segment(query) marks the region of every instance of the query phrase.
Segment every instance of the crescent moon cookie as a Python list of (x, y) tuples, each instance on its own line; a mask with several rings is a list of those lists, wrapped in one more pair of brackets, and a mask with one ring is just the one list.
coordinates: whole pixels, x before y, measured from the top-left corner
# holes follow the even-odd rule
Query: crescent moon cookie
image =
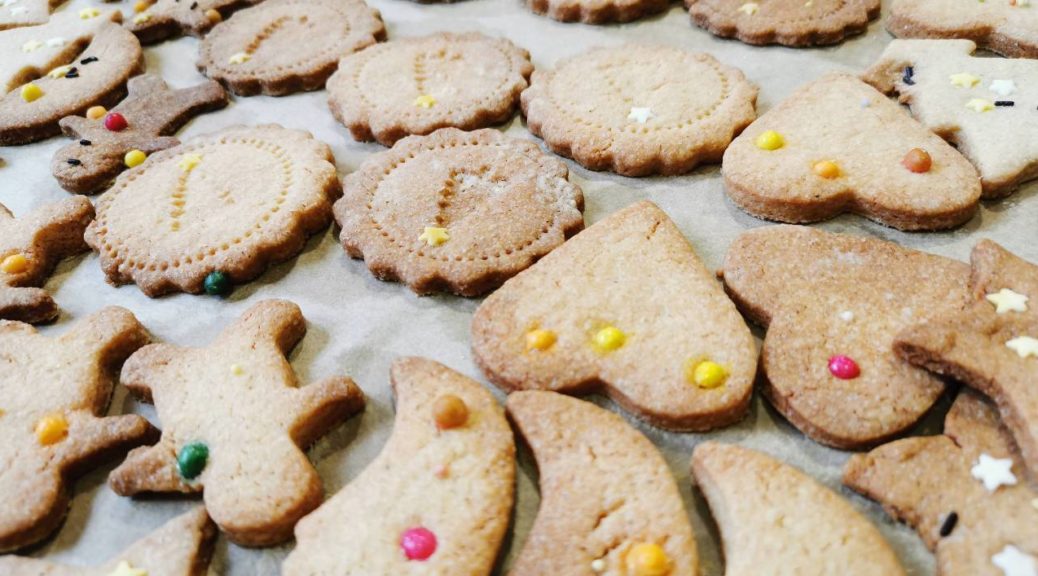
[(744, 315), (767, 330), (761, 354), (761, 389), (772, 405), (800, 430), (816, 441), (843, 449), (863, 448), (899, 435), (919, 420), (946, 389), (942, 380), (899, 359), (892, 350), (895, 337), (904, 328), (960, 309), (967, 300), (968, 266), (958, 261), (907, 249), (877, 239), (835, 234), (805, 227), (773, 226), (742, 233), (726, 253), (723, 272), (725, 287)]
[(383, 43), (345, 57), (339, 62), (338, 71), (328, 80), (329, 105), (335, 118), (348, 128), (354, 139), (365, 141), (375, 140), (387, 146), (408, 135), (425, 135), (445, 126), (471, 130), (501, 123), (512, 118), (521, 91), (526, 88), (533, 69), (528, 53), (508, 40), (472, 32), (461, 34), (444, 33)]
[(301, 448), (308, 446), (364, 407), (363, 394), (349, 377), (336, 376), (302, 387), (286, 357), (306, 333), (306, 321), (297, 305), (281, 300), (265, 300), (253, 305), (207, 348), (183, 348), (166, 344), (147, 345), (132, 356), (122, 368), (122, 381), (137, 397), (153, 403), (163, 428), (159, 444), (134, 450), (109, 476), (110, 487), (120, 495), (131, 496), (143, 493), (202, 493), (206, 509), (218, 526), (233, 542), (245, 546), (269, 546), (289, 540), (296, 521), (319, 505), (323, 498), (322, 481)]
[(136, 283), (145, 294), (153, 297), (176, 291), (195, 293), (224, 294), (235, 284), (247, 282), (259, 276), (268, 266), (289, 259), (302, 251), (307, 237), (329, 226), (333, 201), (342, 193), (329, 148), (306, 132), (286, 129), (274, 124), (252, 127), (232, 127), (152, 155), (143, 164), (120, 175), (115, 184), (97, 200), (97, 218), (86, 231), (85, 240), (100, 256), (100, 263), (109, 281), (115, 284)]
[(526, 0), (527, 5), (534, 12), (562, 22), (581, 22), (591, 24), (601, 24), (617, 22), (628, 22), (665, 11), (670, 5), (669, 0)]
[(763, 453), (733, 445), (709, 441), (697, 445), (692, 458), (692, 471), (695, 481), (703, 493), (721, 532), (726, 565), (725, 576), (755, 576), (761, 574), (761, 566), (782, 567), (774, 573), (808, 576), (844, 575), (849, 576), (904, 576), (905, 572), (894, 553), (877, 529), (844, 499), (806, 474)]
[(955, 227), (970, 219), (977, 210), (982, 188), (976, 171), (959, 152), (907, 115), (899, 106), (853, 76), (833, 73), (802, 87), (782, 103), (768, 111), (735, 139), (724, 154), (722, 171), (728, 196), (743, 210), (760, 218), (792, 223), (817, 222), (848, 211), (901, 230), (934, 230)]
[(472, 324), (472, 346), (475, 361), (491, 381), (506, 390), (549, 390), (573, 394), (601, 391), (630, 412), (656, 426), (679, 431), (702, 431), (733, 424), (746, 414), (751, 396), (757, 356), (755, 341), (739, 313), (672, 221), (655, 205), (645, 200), (610, 215), (565, 243), (490, 295), (475, 312)]
[[(973, 163), (980, 175), (984, 199), (1009, 195), (1022, 183), (1038, 176), (1038, 109), (1038, 69), (1038, 60), (974, 57), (975, 44), (968, 40), (894, 40), (887, 47), (879, 59), (862, 77), (884, 93), (897, 92), (902, 103), (908, 104), (914, 117), (925, 126), (950, 142)], [(1027, 10), (1038, 18), (1038, 5)]]
[(541, 137), (553, 152), (568, 157), (591, 170), (609, 170), (626, 176), (673, 175), (688, 172), (700, 163), (719, 161), (730, 140), (757, 117), (754, 108), (758, 90), (738, 69), (724, 65), (706, 53), (693, 53), (669, 47), (630, 44), (617, 47), (596, 49), (559, 62), (554, 70), (534, 72), (531, 86), (521, 94), (522, 106), (530, 131)]
[(966, 39), (974, 41), (983, 48), (1009, 57), (1022, 58), (1038, 58), (1038, 8), (1032, 0), (992, 0), (985, 2), (961, 2), (957, 0), (893, 0), (886, 24), (887, 29), (895, 36), (901, 38), (933, 38)]
[(1001, 428), (996, 409), (976, 392), (964, 390), (956, 399), (945, 421), (944, 435), (906, 438), (879, 447), (866, 454), (854, 454), (844, 468), (844, 483), (849, 487), (879, 502), (893, 518), (907, 522), (917, 530), (927, 547), (936, 553), (937, 574), (949, 576), (1000, 576), (1028, 574), (1023, 568), (1029, 565), (1032, 575), (1038, 567), (1038, 493), (1012, 471), (1022, 473), (1023, 467), (1011, 448), (1008, 432)]
[(196, 115), (227, 106), (227, 95), (218, 83), (211, 81), (189, 88), (173, 90), (158, 76), (149, 74), (131, 78), (128, 84), (128, 97), (110, 111), (113, 119), (118, 114), (125, 122), (126, 128), (116, 131), (111, 130), (98, 111), (94, 119), (82, 116), (68, 116), (59, 123), (65, 135), (77, 141), (60, 148), (52, 160), (51, 170), (60, 185), (70, 192), (87, 194), (99, 191), (127, 168), (139, 165), (149, 154), (179, 145), (180, 141), (170, 135)]
[(881, 0), (684, 0), (693, 23), (717, 36), (736, 39), (752, 45), (778, 44), (796, 47), (802, 47), (840, 43), (847, 37), (865, 32), (870, 21), (880, 17)]
[(421, 574), (449, 574), (453, 576), (489, 576), (508, 525), (514, 500), (515, 450), (513, 436), (500, 405), (489, 391), (477, 382), (431, 360), (413, 357), (395, 360), (391, 370), (391, 382), (397, 398), (397, 414), (392, 435), (378, 457), (359, 476), (296, 526), (297, 546), (283, 564), (284, 576), (308, 576), (319, 574), (350, 576)]
[(47, 322), (56, 319), (59, 313), (57, 305), (48, 293), (40, 288), (61, 260), (90, 249), (83, 240), (84, 231), (94, 215), (94, 208), (87, 199), (77, 197), (42, 206), (34, 212), (17, 219), (0, 203), (0, 318), (31, 323)]
[(0, 355), (4, 360), (4, 369), (0, 374), (0, 467), (0, 492), (5, 499), (0, 511), (0, 552), (8, 552), (40, 542), (56, 530), (67, 514), (69, 503), (69, 484), (74, 478), (135, 446), (154, 440), (155, 431), (142, 416), (134, 415), (106, 416), (118, 368), (128, 356), (147, 342), (147, 333), (128, 309), (108, 307), (74, 324), (72, 328), (57, 338), (45, 337), (28, 324), (0, 320)]
[(115, 23), (107, 23), (95, 32), (88, 46), (77, 56), (75, 50), (61, 52), (63, 58), (52, 61), (65, 61), (38, 78), (36, 73), (23, 69), (15, 76), (24, 81), (21, 86), (9, 91), (0, 100), (0, 145), (20, 145), (48, 138), (60, 133), (59, 121), (66, 116), (80, 114), (95, 105), (110, 105), (125, 96), (127, 79), (145, 69), (141, 45), (134, 36)]
[(535, 522), (509, 573), (513, 574), (623, 574), (629, 576), (694, 576), (699, 573), (696, 543), (678, 488), (668, 466), (652, 443), (617, 415), (587, 402), (543, 390), (512, 393), (507, 400), (508, 414), (532, 450), (540, 477), (541, 501)]
[(201, 38), (217, 24), (238, 10), (257, 4), (263, 0), (157, 0), (145, 10), (137, 14), (124, 25), (145, 44), (152, 44), (170, 38), (185, 34)]
[(1005, 424), (1011, 432), (1033, 477), (1038, 479), (1038, 374), (1038, 266), (1012, 254), (994, 242), (982, 240), (975, 247), (971, 255), (972, 273), (968, 282), (973, 296), (964, 310), (949, 310), (938, 317), (908, 328), (897, 336), (895, 348), (901, 357), (916, 365), (965, 383), (994, 400)]
[(216, 534), (215, 528), (202, 507), (198, 507), (171, 520), (135, 543), (104, 564), (96, 567), (71, 566), (34, 558), (10, 556), (0, 556), (0, 573), (10, 576), (203, 576), (208, 566)]
[(263, 94), (280, 96), (296, 92), (321, 89), (337, 67), (341, 58), (385, 39), (385, 28), (378, 11), (370, 8), (363, 0), (267, 0), (258, 5), (235, 14), (232, 18), (216, 26), (201, 42), (198, 66), (202, 73), (222, 83), (236, 94), (244, 96)]
[(354, 258), (363, 258), (374, 275), (380, 279), (403, 281), (419, 294), (447, 291), (470, 297), (486, 293), (535, 262), (583, 228), (583, 197), (579, 188), (567, 181), (568, 168), (560, 161), (543, 153), (533, 141), (510, 138), (491, 128), (468, 133), (448, 127), (428, 136), (411, 136), (397, 143), (391, 150), (372, 156), (344, 181), (345, 196), (335, 204), (335, 218), (342, 228), (341, 239), (347, 253)]

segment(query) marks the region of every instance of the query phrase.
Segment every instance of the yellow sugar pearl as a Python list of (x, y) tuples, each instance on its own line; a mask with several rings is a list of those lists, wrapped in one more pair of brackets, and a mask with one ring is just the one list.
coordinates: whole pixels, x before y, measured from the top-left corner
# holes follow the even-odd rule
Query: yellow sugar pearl
[(759, 148), (764, 150), (773, 151), (782, 148), (785, 143), (783, 137), (778, 133), (772, 130), (768, 130), (760, 134), (755, 140), (755, 145)]
[(136, 149), (126, 153), (124, 160), (125, 165), (129, 168), (133, 168), (143, 163), (147, 158), (147, 153)]
[(423, 108), (427, 109), (430, 108), (436, 104), (436, 99), (432, 95), (424, 94), (417, 97), (414, 101), (414, 106)]
[(426, 242), (428, 246), (438, 246), (443, 244), (448, 241), (450, 237), (447, 229), (440, 227), (424, 227), (423, 233), (419, 236), (419, 240)]
[(30, 83), (22, 86), (20, 93), (21, 97), (25, 102), (30, 103), (42, 97), (43, 95), (43, 91), (36, 84)]
[(146, 11), (151, 5), (150, 1), (144, 0), (139, 0), (134, 4), (133, 8), (135, 12), (140, 13)]
[(556, 335), (553, 331), (540, 329), (533, 329), (526, 333), (526, 349), (529, 351), (534, 350), (538, 350), (542, 351), (547, 350), (553, 346), (557, 339)]
[(812, 168), (815, 174), (825, 179), (834, 179), (840, 176), (841, 172), (840, 168), (835, 162), (824, 160), (815, 163)]
[(184, 154), (178, 163), (180, 169), (185, 172), (190, 172), (201, 163), (202, 159), (200, 155), (194, 154)]
[(42, 445), (51, 445), (61, 441), (68, 435), (68, 423), (64, 416), (60, 414), (55, 414), (44, 417), (38, 421), (35, 430), (38, 442)]
[(692, 383), (701, 388), (715, 388), (724, 384), (728, 376), (727, 370), (723, 366), (711, 361), (707, 360), (692, 364), (686, 372), (686, 376)]
[(100, 16), (101, 12), (96, 8), (86, 8), (79, 11), (79, 17), (84, 20), (91, 19)]
[(8, 274), (19, 274), (25, 272), (29, 266), (28, 260), (22, 253), (15, 253), (4, 258), (0, 264), (0, 270)]
[(620, 330), (613, 326), (608, 326), (597, 331), (593, 338), (593, 344), (601, 351), (613, 351), (623, 346), (626, 340), (626, 335)]
[(214, 9), (210, 9), (205, 12), (206, 18), (211, 22), (215, 24), (220, 22), (223, 20), (222, 16), (219, 11)]
[(86, 118), (93, 120), (98, 120), (103, 118), (107, 114), (107, 110), (102, 106), (93, 106), (88, 109), (86, 113)]
[(629, 550), (626, 556), (626, 563), (627, 573), (631, 576), (664, 576), (670, 571), (670, 561), (662, 547), (654, 543), (638, 543)]
[(230, 368), (231, 373), (234, 375), (240, 375), (244, 374), (244, 369), (238, 364), (232, 364)]

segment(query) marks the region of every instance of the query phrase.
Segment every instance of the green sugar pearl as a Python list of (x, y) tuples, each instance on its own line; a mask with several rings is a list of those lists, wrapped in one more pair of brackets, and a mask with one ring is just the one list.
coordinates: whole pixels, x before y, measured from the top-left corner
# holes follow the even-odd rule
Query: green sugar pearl
[(217, 271), (213, 271), (204, 278), (204, 291), (209, 295), (222, 296), (229, 293), (232, 286), (229, 278), (223, 272)]
[(203, 443), (195, 442), (187, 444), (183, 447), (177, 457), (177, 465), (178, 471), (182, 477), (189, 480), (195, 478), (203, 471), (207, 463), (209, 452), (208, 447)]

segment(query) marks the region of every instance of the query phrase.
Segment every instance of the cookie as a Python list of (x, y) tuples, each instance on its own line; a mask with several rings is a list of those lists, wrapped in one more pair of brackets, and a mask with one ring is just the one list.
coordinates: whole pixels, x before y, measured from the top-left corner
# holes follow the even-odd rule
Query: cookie
[(282, 566), (285, 576), (324, 574), (363, 576), (378, 574), (449, 574), (453, 576), (490, 575), (508, 524), (514, 500), (515, 452), (513, 437), (500, 404), (482, 385), (436, 362), (414, 356), (394, 361), (390, 378), (398, 402), (393, 434), (378, 457), (354, 480), (296, 526), (297, 546)]
[(141, 75), (128, 81), (128, 97), (110, 111), (126, 120), (127, 127), (119, 131), (109, 130), (102, 118), (92, 119), (81, 116), (67, 116), (58, 123), (65, 135), (77, 141), (56, 151), (51, 164), (52, 173), (63, 188), (71, 192), (88, 194), (96, 192), (108, 185), (116, 176), (130, 166), (139, 165), (149, 154), (179, 145), (179, 141), (171, 135), (196, 115), (224, 107), (228, 102), (227, 95), (217, 82), (212, 81), (184, 89), (172, 90), (158, 75)]
[(0, 571), (8, 576), (98, 576), (104, 574), (112, 576), (203, 576), (209, 563), (216, 532), (203, 507), (199, 507), (169, 521), (147, 536), (132, 544), (116, 557), (95, 568), (71, 566), (34, 558), (10, 556), (0, 556)]
[(849, 74), (830, 74), (800, 88), (787, 99), (763, 115), (741, 134), (724, 153), (722, 168), (727, 194), (738, 207), (759, 218), (792, 223), (816, 222), (850, 212), (901, 230), (934, 230), (954, 227), (970, 219), (977, 211), (982, 188), (975, 168), (958, 152), (878, 92)]
[(257, 4), (262, 0), (157, 0), (145, 10), (135, 15), (125, 26), (145, 44), (150, 44), (185, 34), (198, 37), (202, 37), (216, 25), (236, 11)]
[(408, 135), (425, 135), (445, 126), (471, 130), (505, 122), (514, 115), (520, 92), (527, 87), (532, 68), (528, 52), (503, 38), (494, 38), (473, 32), (461, 34), (445, 33), (393, 41), (377, 45), (343, 58), (338, 65), (338, 71), (328, 80), (329, 106), (336, 119), (348, 128), (354, 139), (365, 141), (375, 140), (387, 146)]
[(670, 5), (669, 0), (527, 0), (527, 4), (532, 11), (562, 22), (581, 22), (591, 24), (600, 24), (616, 22), (628, 22), (665, 11)]
[(535, 71), (530, 87), (522, 93), (521, 103), (530, 131), (541, 137), (552, 151), (567, 157), (592, 170), (609, 170), (626, 176), (673, 175), (686, 172), (703, 162), (718, 162), (731, 139), (754, 120), (757, 89), (738, 69), (724, 65), (706, 53), (693, 53), (670, 47), (629, 44), (611, 48), (600, 48), (560, 61), (552, 71)]
[(30, 81), (7, 93), (0, 101), (0, 145), (20, 145), (48, 138), (60, 133), (59, 121), (66, 116), (80, 114), (95, 105), (111, 105), (125, 95), (127, 79), (145, 69), (141, 45), (134, 36), (115, 23), (107, 23), (96, 31), (87, 47), (77, 57), (74, 51), (63, 51), (68, 59), (39, 78), (32, 79), (24, 69), (17, 76)]
[(778, 44), (799, 47), (836, 44), (842, 42), (845, 38), (865, 32), (870, 21), (879, 17), (881, 0), (685, 0), (685, 5), (694, 24), (722, 38), (734, 38), (752, 45)]
[[(994, 198), (1008, 195), (1024, 182), (1038, 177), (1038, 141), (1032, 136), (1038, 132), (1038, 60), (971, 57), (976, 45), (969, 40), (893, 40), (876, 63), (865, 73), (864, 79), (885, 93), (897, 92), (901, 102), (909, 105), (912, 113), (922, 124), (950, 142), (973, 163), (980, 175), (983, 198)], [(1028, 11), (1035, 14), (1038, 24), (1038, 6)], [(996, 5), (995, 0), (982, 5)]]
[(64, 0), (0, 0), (0, 30), (28, 26), (34, 26), (47, 23), (51, 9)]
[(136, 283), (144, 293), (152, 297), (173, 291), (218, 293), (259, 276), (267, 267), (295, 256), (303, 249), (307, 237), (326, 228), (331, 220), (332, 204), (342, 193), (329, 147), (313, 138), (308, 132), (286, 129), (274, 124), (251, 127), (236, 126), (192, 140), (180, 146), (153, 154), (141, 165), (124, 173), (97, 202), (97, 218), (86, 231), (86, 242), (100, 254), (100, 264), (112, 284)]
[(903, 328), (959, 309), (967, 300), (968, 266), (961, 262), (908, 249), (877, 239), (830, 233), (806, 227), (772, 226), (743, 233), (729, 247), (723, 267), (724, 287), (746, 317), (766, 329), (761, 356), (761, 390), (775, 408), (806, 435), (819, 442), (844, 449), (865, 448), (901, 434), (921, 418), (945, 390), (942, 380), (899, 359), (892, 351), (894, 339)]
[(693, 576), (699, 573), (696, 544), (678, 488), (668, 466), (653, 443), (617, 415), (584, 401), (545, 391), (528, 391), (511, 394), (507, 401), (508, 414), (533, 452), (539, 474), (541, 498), (536, 520), (511, 569), (511, 574), (608, 574)]
[(735, 445), (709, 441), (698, 444), (693, 453), (692, 472), (696, 483), (702, 491), (720, 530), (723, 543), (726, 576), (760, 575), (762, 566), (776, 567), (774, 573), (805, 575), (890, 576), (906, 575), (896, 556), (878, 530), (845, 500), (806, 474), (765, 454)]
[(45, 205), (29, 215), (17, 219), (0, 203), (0, 318), (31, 323), (47, 322), (56, 319), (59, 313), (57, 305), (48, 293), (41, 288), (60, 260), (90, 249), (83, 240), (83, 232), (94, 216), (93, 206), (84, 198), (69, 198), (62, 201)]
[(344, 181), (344, 197), (335, 203), (334, 211), (345, 250), (351, 257), (364, 259), (372, 273), (380, 279), (403, 281), (421, 295), (443, 290), (472, 297), (489, 291), (527, 267), (583, 228), (583, 197), (580, 188), (568, 182), (566, 165), (542, 152), (534, 142), (506, 137), (493, 128), (468, 133), (448, 127), (427, 136), (413, 136), (400, 141), (390, 150), (370, 157)]
[(0, 321), (0, 355), (4, 360), (4, 369), (0, 375), (0, 460), (0, 490), (5, 502), (0, 511), (0, 552), (8, 552), (40, 542), (58, 528), (68, 511), (70, 482), (76, 477), (135, 446), (154, 440), (155, 431), (142, 416), (132, 415), (106, 416), (119, 365), (132, 353), (148, 341), (147, 333), (128, 309), (109, 307), (79, 321), (58, 338), (42, 336), (31, 325), (10, 321)]
[(319, 505), (323, 498), (322, 481), (300, 447), (307, 447), (335, 426), (364, 408), (363, 394), (350, 378), (337, 376), (301, 387), (286, 357), (306, 333), (306, 323), (298, 306), (283, 300), (263, 300), (248, 309), (238, 321), (228, 327), (207, 348), (184, 348), (166, 344), (148, 345), (130, 357), (122, 369), (121, 380), (138, 398), (154, 403), (163, 433), (157, 445), (136, 449), (108, 477), (113, 491), (126, 497), (143, 493), (203, 493), (205, 506), (213, 520), (233, 542), (246, 546), (268, 546), (289, 540), (296, 521)]
[(972, 294), (970, 304), (961, 311), (951, 309), (928, 322), (908, 328), (896, 337), (895, 347), (898, 354), (909, 362), (966, 383), (994, 400), (1006, 425), (1011, 432), (1031, 473), (1038, 479), (1038, 389), (1034, 384), (1038, 376), (1038, 266), (1015, 256), (990, 240), (982, 240), (976, 246), (971, 255), (972, 273), (969, 283)]
[(757, 356), (754, 338), (733, 305), (675, 225), (658, 206), (644, 200), (615, 213), (585, 230), (503, 285), (479, 306), (472, 321), (472, 347), (475, 361), (491, 381), (506, 390), (547, 390), (575, 394), (604, 392), (626, 410), (656, 426), (674, 430), (706, 430), (731, 424), (745, 416), (751, 396)]
[(886, 23), (887, 29), (895, 36), (901, 38), (933, 38), (966, 39), (974, 41), (983, 48), (1009, 57), (1026, 58), (1038, 58), (1038, 12), (1031, 0), (994, 0), (986, 2), (959, 2), (955, 0), (893, 0)]

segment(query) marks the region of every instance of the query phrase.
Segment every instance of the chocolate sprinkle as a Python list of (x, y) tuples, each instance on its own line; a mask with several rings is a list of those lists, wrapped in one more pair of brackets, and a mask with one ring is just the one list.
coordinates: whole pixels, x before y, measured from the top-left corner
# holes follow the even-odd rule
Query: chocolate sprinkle
[(1015, 101), (995, 101), (994, 104), (997, 107), (1011, 107), (1015, 105)]
[(85, 139), (81, 139), (78, 143), (82, 146), (91, 146), (92, 142), (89, 140)]
[(197, 8), (198, 6), (198, 2), (194, 2), (190, 7), (191, 10), (193, 10)]
[(78, 166), (82, 164), (80, 160), (73, 158), (67, 160), (67, 163), (72, 166)]
[(79, 73), (77, 68), (73, 67), (66, 73), (65, 78), (77, 78), (79, 77)]
[(84, 59), (80, 61), (81, 66), (82, 65), (86, 65), (95, 62), (99, 61), (99, 58), (92, 56)]
[(953, 531), (958, 521), (958, 514), (952, 510), (946, 517), (939, 530), (940, 537), (944, 538), (949, 536)]
[(915, 81), (913, 80), (914, 72), (914, 67), (909, 66), (904, 69), (902, 81), (907, 85), (915, 85)]

